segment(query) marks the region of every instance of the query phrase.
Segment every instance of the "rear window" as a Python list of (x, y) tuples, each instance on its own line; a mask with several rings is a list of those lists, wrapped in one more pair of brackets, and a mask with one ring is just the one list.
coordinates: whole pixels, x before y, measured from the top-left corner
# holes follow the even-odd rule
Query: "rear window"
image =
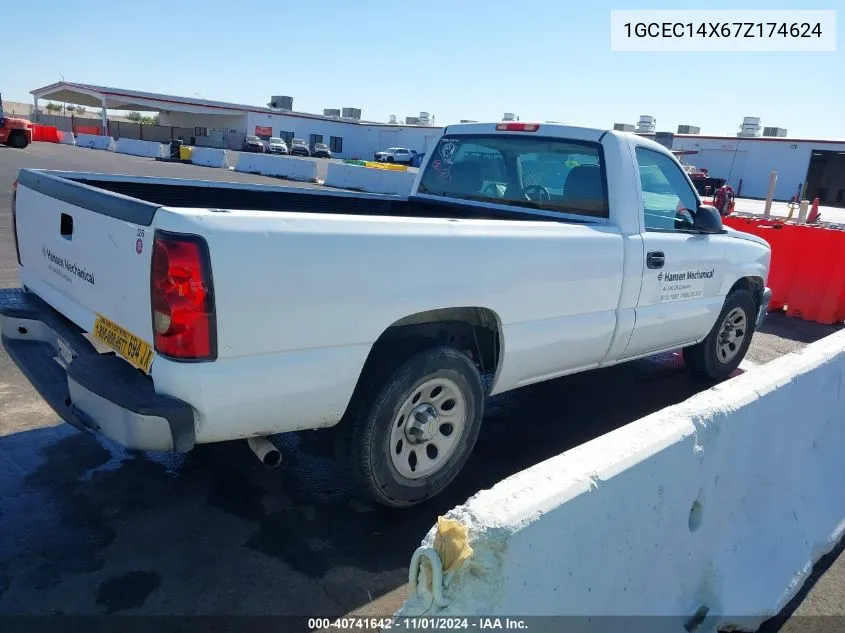
[(418, 192), (422, 194), (547, 210), (570, 214), (604, 218), (609, 216), (601, 146), (596, 143), (508, 134), (493, 135), (454, 136), (442, 138), (435, 148), (422, 176)]

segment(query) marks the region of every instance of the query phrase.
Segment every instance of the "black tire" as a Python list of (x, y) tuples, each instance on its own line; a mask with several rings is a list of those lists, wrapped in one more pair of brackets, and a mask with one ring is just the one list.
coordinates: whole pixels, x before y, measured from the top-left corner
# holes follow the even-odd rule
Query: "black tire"
[(28, 140), (26, 136), (23, 132), (17, 131), (11, 133), (8, 141), (11, 146), (18, 149), (22, 149), (26, 148), (28, 144)]
[[(737, 290), (729, 294), (716, 322), (706, 338), (700, 343), (683, 349), (683, 356), (687, 369), (699, 377), (710, 380), (723, 380), (729, 377), (737, 368), (742, 361), (746, 354), (755, 330), (758, 303), (748, 290)], [(744, 313), (745, 319), (744, 335), (734, 356), (726, 361), (722, 360), (717, 350), (717, 345), (723, 325), (727, 316), (735, 310), (740, 310)]]
[[(337, 428), (336, 451), (341, 462), (350, 472), (361, 491), (377, 503), (394, 508), (407, 507), (427, 501), (442, 492), (461, 471), (476, 443), (483, 415), (484, 389), (481, 377), (473, 361), (465, 354), (451, 347), (441, 346), (415, 352), (404, 360), (373, 363), (377, 366), (363, 377), (349, 410)], [(403, 403), (424, 383), (433, 378), (447, 378), (458, 387), (466, 404), (466, 420), (454, 450), (441, 467), (428, 476), (415, 479), (404, 477), (395, 467), (390, 455), (393, 424)]]
[(387, 162), (390, 163), (396, 162), (393, 156), (388, 156), (387, 158)]

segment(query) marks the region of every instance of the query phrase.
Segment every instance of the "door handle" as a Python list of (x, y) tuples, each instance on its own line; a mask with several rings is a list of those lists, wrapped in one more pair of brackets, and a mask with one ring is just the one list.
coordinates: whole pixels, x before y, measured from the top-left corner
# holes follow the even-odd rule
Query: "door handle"
[(665, 262), (665, 256), (663, 252), (659, 251), (653, 251), (648, 253), (647, 252), (646, 262), (647, 268), (652, 269), (658, 269), (663, 267)]
[(60, 220), (60, 235), (68, 239), (72, 239), (73, 229), (73, 217), (66, 213), (61, 213)]

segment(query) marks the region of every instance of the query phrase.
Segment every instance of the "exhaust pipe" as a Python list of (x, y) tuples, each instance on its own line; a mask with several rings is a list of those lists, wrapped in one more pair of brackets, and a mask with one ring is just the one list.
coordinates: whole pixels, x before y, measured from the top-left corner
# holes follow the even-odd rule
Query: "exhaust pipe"
[(264, 437), (259, 436), (247, 438), (247, 442), (250, 448), (262, 463), (265, 466), (269, 468), (277, 468), (282, 463), (282, 457), (280, 452), (277, 447)]

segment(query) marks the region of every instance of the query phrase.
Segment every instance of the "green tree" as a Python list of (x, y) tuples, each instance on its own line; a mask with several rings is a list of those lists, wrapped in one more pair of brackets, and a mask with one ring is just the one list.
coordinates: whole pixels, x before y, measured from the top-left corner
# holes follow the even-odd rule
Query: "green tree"
[(51, 102), (48, 102), (45, 108), (47, 111), (53, 113), (58, 112), (62, 110), (62, 106), (59, 104)]
[(75, 107), (76, 114), (81, 115), (86, 114), (87, 110), (84, 106), (79, 105)]
[(135, 111), (131, 111), (127, 116), (128, 119), (135, 122), (141, 122), (142, 118), (143, 118), (140, 112)]

